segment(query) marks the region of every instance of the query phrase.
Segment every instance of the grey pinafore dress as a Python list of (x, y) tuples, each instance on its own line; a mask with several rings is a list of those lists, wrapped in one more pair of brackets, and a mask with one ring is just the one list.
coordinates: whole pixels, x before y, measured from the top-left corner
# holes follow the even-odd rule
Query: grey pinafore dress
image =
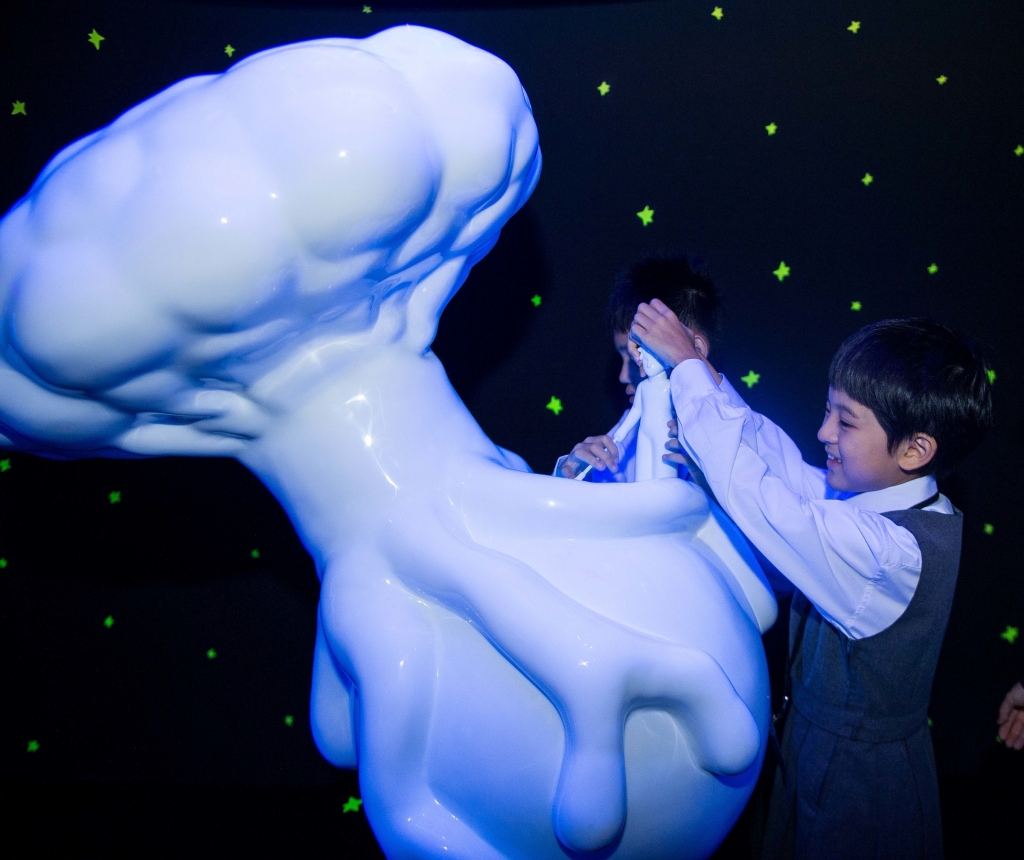
[(952, 603), (959, 563), (963, 516), (957, 509), (953, 515), (913, 509), (883, 514), (915, 535), (922, 553), (922, 569), (917, 588), (905, 612), (888, 629), (869, 637), (853, 641), (828, 622), (801, 593), (794, 597), (790, 618), (791, 701), (770, 803), (762, 857), (843, 860), (931, 860), (942, 857), (942, 838), (937, 779), (927, 714), (935, 670)]

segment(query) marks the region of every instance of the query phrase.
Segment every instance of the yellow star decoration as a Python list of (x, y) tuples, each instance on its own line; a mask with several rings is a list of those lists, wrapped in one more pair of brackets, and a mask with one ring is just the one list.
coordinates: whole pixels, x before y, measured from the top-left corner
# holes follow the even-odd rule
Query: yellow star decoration
[(858, 311), (862, 310), (862, 302), (854, 300), (851, 304), (851, 311)]
[(607, 95), (610, 90), (610, 85), (606, 81), (602, 81), (600, 85), (599, 84), (597, 88), (601, 96)]
[(983, 527), (983, 531), (986, 535), (990, 535), (994, 534), (994, 525), (990, 523), (985, 523)]
[(1014, 150), (1014, 154), (1019, 157), (1024, 155), (1024, 145), (1018, 145)]
[(931, 263), (927, 268), (927, 272), (932, 275), (938, 272), (939, 268), (936, 263)]
[(236, 50), (230, 43), (224, 48), (224, 52), (230, 59)]
[(351, 797), (344, 804), (342, 809), (343, 813), (352, 812), (359, 812), (363, 801), (359, 798)]
[(996, 380), (997, 376), (995, 369), (987, 369), (986, 373), (989, 381), (990, 385), (993, 385)]
[(773, 122), (765, 126), (768, 136), (774, 136), (777, 131), (777, 125)]
[(874, 177), (869, 173), (865, 173), (864, 177), (860, 180), (865, 186), (869, 186), (874, 181)]
[(760, 381), (760, 375), (751, 370), (747, 375), (740, 378), (742, 382), (746, 384), (748, 388), (751, 388)]
[(649, 225), (653, 220), (654, 210), (650, 209), (650, 207), (645, 205), (642, 211), (636, 213), (637, 217), (639, 217), (643, 226)]
[(542, 298), (539, 294), (535, 294), (530, 300), (534, 307), (539, 307), (542, 302)]
[(790, 268), (782, 261), (776, 270), (772, 273), (778, 278), (779, 282), (783, 282), (784, 278), (790, 275)]
[(714, 16), (717, 20), (721, 21), (724, 15), (722, 7), (716, 6), (711, 14), (713, 18)]
[(1013, 644), (1018, 637), (1019, 633), (1019, 629), (1017, 627), (1008, 625), (1004, 631), (1000, 634), (1000, 638), (1002, 638), (1010, 644)]
[(562, 403), (560, 399), (554, 396), (553, 395), (545, 408), (549, 409), (551, 411), (557, 416), (563, 409)]
[(859, 31), (861, 24), (859, 21), (852, 21), (850, 25), (846, 29), (852, 33), (856, 33)]
[(18, 115), (16, 114), (26, 115), (25, 102), (21, 101), (14, 101), (12, 104), (12, 110), (11, 115)]
[(944, 74), (937, 77), (936, 80), (940, 86), (944, 84), (949, 80)]
[(95, 28), (94, 28), (88, 36), (88, 41), (93, 44), (97, 51), (100, 49), (100, 42), (105, 40), (105, 38), (97, 32)]

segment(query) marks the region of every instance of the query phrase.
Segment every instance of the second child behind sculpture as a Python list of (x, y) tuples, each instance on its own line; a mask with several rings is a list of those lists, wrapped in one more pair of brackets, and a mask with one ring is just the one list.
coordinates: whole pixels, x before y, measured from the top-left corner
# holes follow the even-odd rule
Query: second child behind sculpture
[[(707, 363), (712, 343), (720, 329), (720, 296), (701, 259), (677, 255), (647, 255), (634, 262), (618, 276), (609, 299), (606, 315), (615, 348), (622, 360), (618, 381), (625, 386), (625, 393), (631, 405), (641, 377), (641, 370), (628, 351), (629, 331), (639, 304), (659, 297), (694, 332), (698, 350)], [(588, 437), (557, 461), (554, 472), (557, 477), (574, 478), (589, 466), (593, 467), (584, 479), (595, 482), (632, 482), (635, 478), (635, 460), (637, 427), (630, 431), (621, 444), (616, 445), (612, 437), (628, 413), (628, 408), (617, 424), (605, 434)], [(710, 370), (725, 392), (734, 394), (731, 386), (708, 364)]]

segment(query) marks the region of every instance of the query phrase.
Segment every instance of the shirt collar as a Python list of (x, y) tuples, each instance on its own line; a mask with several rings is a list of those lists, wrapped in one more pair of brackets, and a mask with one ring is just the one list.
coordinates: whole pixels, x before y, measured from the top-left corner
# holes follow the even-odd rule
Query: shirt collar
[(851, 504), (861, 509), (878, 513), (905, 510), (935, 495), (938, 491), (934, 476), (928, 475), (900, 484), (874, 491), (866, 492), (851, 496), (846, 500)]

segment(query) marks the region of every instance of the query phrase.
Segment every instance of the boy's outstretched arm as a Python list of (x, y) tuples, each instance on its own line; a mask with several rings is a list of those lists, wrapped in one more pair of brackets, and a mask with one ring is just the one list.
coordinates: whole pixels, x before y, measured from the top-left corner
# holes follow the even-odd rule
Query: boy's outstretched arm
[(861, 638), (884, 630), (901, 615), (913, 595), (921, 569), (921, 553), (913, 534), (876, 512), (864, 510), (842, 500), (804, 497), (773, 471), (758, 451), (752, 411), (729, 403), (700, 362), (686, 361), (676, 367), (670, 380), (683, 446), (699, 465), (721, 504), (751, 541), (830, 621), (853, 638)]
[(910, 532), (880, 515), (841, 501), (802, 492), (769, 464), (783, 462), (782, 451), (768, 451), (788, 436), (759, 433), (756, 413), (732, 400), (721, 390), (692, 345), (692, 338), (678, 320), (670, 320), (671, 310), (653, 302), (638, 312), (632, 335), (672, 368), (672, 394), (683, 446), (698, 465), (722, 506), (759, 550), (838, 627), (855, 639), (878, 633), (892, 624), (903, 612), (915, 590), (921, 567), (920, 549)]

